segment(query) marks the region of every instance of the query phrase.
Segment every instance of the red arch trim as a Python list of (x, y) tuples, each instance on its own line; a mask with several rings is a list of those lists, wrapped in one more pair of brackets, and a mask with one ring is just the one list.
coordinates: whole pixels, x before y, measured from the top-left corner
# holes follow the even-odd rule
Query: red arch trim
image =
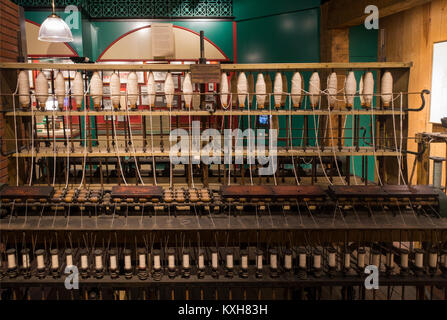
[[(129, 31), (125, 33), (116, 39), (108, 46), (106, 48), (100, 55), (97, 60), (98, 61), (108, 61), (106, 60), (108, 59), (104, 60), (101, 59), (104, 54), (117, 42), (121, 39), (132, 33), (133, 33), (142, 29), (149, 28), (151, 27), (151, 25), (147, 25), (147, 26), (140, 27)], [(228, 57), (216, 44), (206, 37), (203, 38), (207, 41), (217, 49), (225, 58), (223, 61), (227, 61), (231, 60)], [(199, 35), (199, 33), (187, 28), (179, 26), (173, 25), (173, 27), (187, 31), (197, 35)], [(174, 60), (171, 59), (173, 62), (175, 59)]]
[[(64, 42), (64, 43), (69, 49), (73, 54), (74, 55), (65, 56), (67, 55), (28, 55), (31, 57), (76, 57), (80, 56), (78, 54), (68, 43)], [(38, 23), (28, 19), (25, 19), (25, 21), (33, 24), (39, 27), (42, 25)]]

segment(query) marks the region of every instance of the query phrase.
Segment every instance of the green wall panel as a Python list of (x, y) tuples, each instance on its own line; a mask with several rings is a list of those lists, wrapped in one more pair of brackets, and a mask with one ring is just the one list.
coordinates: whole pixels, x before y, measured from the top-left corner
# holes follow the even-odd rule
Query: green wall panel
[(319, 62), (319, 9), (311, 9), (303, 11), (272, 16), (237, 22), (237, 61), (240, 63), (260, 63), (289, 62)]
[(249, 19), (257, 17), (268, 16), (277, 14), (281, 14), (287, 12), (310, 9), (311, 8), (316, 8), (320, 6), (320, 0), (278, 0), (274, 1), (268, 0), (233, 0), (233, 14), (236, 20)]
[[(350, 28), (349, 35), (349, 40), (350, 44), (349, 49), (349, 54), (350, 62), (377, 62), (377, 54), (378, 46), (377, 48), (378, 30), (368, 30), (362, 25), (354, 27)], [(364, 116), (360, 116), (360, 127), (365, 127), (367, 130), (366, 136), (369, 143), (372, 135), (371, 130), (371, 117), (366, 115)], [(361, 169), (362, 161), (361, 157), (358, 156), (351, 160), (351, 172), (354, 174), (361, 175)], [(374, 181), (375, 173), (374, 160), (374, 156), (368, 156), (368, 180)], [(355, 102), (354, 109), (360, 109), (361, 107), (359, 98), (355, 98)], [(363, 72), (354, 72), (357, 80), (357, 88), (361, 76)], [(347, 127), (351, 128), (351, 116), (347, 116)], [(352, 135), (351, 130), (346, 130), (346, 137), (351, 139)], [(373, 72), (375, 84), (375, 88), (377, 81), (376, 73)], [(362, 139), (360, 142), (360, 146), (367, 146)], [(346, 144), (351, 146), (351, 141), (348, 139)], [(374, 107), (376, 104), (375, 99), (374, 97), (373, 103)], [(372, 122), (373, 124), (375, 119), (374, 118)]]

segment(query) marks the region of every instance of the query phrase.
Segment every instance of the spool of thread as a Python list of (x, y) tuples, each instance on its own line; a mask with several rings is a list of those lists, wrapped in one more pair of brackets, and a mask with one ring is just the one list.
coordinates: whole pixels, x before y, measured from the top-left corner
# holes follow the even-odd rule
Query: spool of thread
[(332, 247), (331, 247), (327, 249), (328, 253), (328, 264), (330, 268), (336, 268), (336, 249)]
[(361, 248), (359, 248), (357, 252), (357, 265), (359, 269), (364, 269), (365, 267), (365, 259), (366, 253), (365, 249)]
[(23, 70), (19, 72), (18, 78), (18, 82), (19, 88), (18, 87), (19, 101), (20, 107), (24, 108), (28, 108), (30, 105), (30, 89), (29, 82), (28, 71)]
[(274, 91), (273, 89), (274, 94), (274, 98), (275, 108), (277, 108), (277, 109), (281, 107), (281, 102), (283, 90), (283, 83), (282, 76), (280, 72), (278, 72), (275, 74), (274, 85)]
[(175, 269), (175, 252), (173, 248), (169, 248), (171, 249), (168, 249), (168, 268), (172, 270), (173, 269)]
[(307, 254), (305, 248), (301, 247), (299, 249), (298, 247), (298, 251), (299, 267), (302, 269), (306, 269), (307, 267)]
[(374, 265), (379, 268), (380, 266), (380, 253), (376, 250), (372, 249), (371, 251), (372, 255), (372, 265)]
[(259, 248), (256, 252), (256, 266), (257, 270), (262, 270), (263, 268), (263, 254), (262, 250), (259, 250)]
[(63, 110), (64, 106), (65, 94), (65, 80), (63, 75), (62, 72), (58, 72), (55, 78), (55, 89), (54, 89), (57, 100), (58, 108), (59, 110)]
[(94, 253), (95, 259), (95, 269), (98, 270), (102, 270), (103, 268), (103, 251), (100, 249), (96, 249)]
[(422, 249), (418, 249), (418, 248), (414, 250), (415, 258), (415, 266), (420, 269), (424, 268), (423, 267), (424, 253)]
[(346, 269), (350, 269), (351, 267), (351, 251), (347, 248), (346, 250), (345, 248), (344, 259), (344, 268)]
[(327, 83), (327, 90), (328, 94), (327, 99), (328, 97), (328, 105), (330, 108), (334, 108), (336, 105), (336, 97), (338, 85), (337, 82), (337, 76), (335, 72), (333, 72), (328, 76)]
[(8, 270), (12, 270), (16, 268), (17, 267), (16, 258), (16, 250), (12, 248), (6, 251), (8, 264)]
[(190, 267), (190, 256), (188, 248), (183, 250), (182, 259), (182, 267), (185, 269), (189, 269)]
[(161, 261), (160, 250), (156, 250), (158, 249), (154, 250), (153, 251), (153, 269), (157, 271), (161, 269)]
[(121, 87), (120, 78), (118, 74), (114, 72), (111, 76), (110, 82), (110, 86), (111, 100), (113, 107), (115, 110), (119, 109), (120, 103), (120, 97)]
[(90, 83), (90, 93), (95, 109), (100, 109), (101, 105), (101, 102), (103, 94), (103, 84), (98, 72), (94, 72), (91, 78)]
[(138, 82), (138, 78), (136, 73), (134, 72), (130, 72), (128, 76), (126, 89), (127, 87), (127, 93), (129, 104), (131, 109), (136, 109), (139, 93)]
[(218, 253), (216, 248), (212, 248), (211, 251), (212, 268), (215, 270), (217, 270), (219, 265), (218, 257)]
[[(30, 258), (29, 254), (30, 250), (28, 248), (24, 248), (26, 249), (21, 250), (22, 260), (22, 268), (25, 269), (29, 269), (30, 267)], [(15, 259), (15, 254), (14, 257)]]
[(72, 251), (71, 249), (67, 249), (65, 250), (66, 262), (66, 266), (68, 267), (73, 266), (73, 258)]
[(447, 249), (444, 249), (442, 252), (441, 257), (442, 265), (445, 270), (447, 270)]
[(241, 269), (246, 270), (248, 270), (248, 251), (246, 250), (242, 250), (241, 253)]
[(192, 97), (193, 91), (193, 86), (192, 86), (190, 73), (186, 73), (183, 83), (183, 91), (185, 103), (185, 106), (188, 110), (191, 106)]
[(43, 249), (39, 249), (35, 251), (35, 253), (37, 261), (37, 270), (44, 270), (45, 268), (45, 262), (44, 255), (45, 253)]
[(233, 269), (234, 267), (234, 262), (233, 251), (230, 249), (228, 249), (226, 253), (226, 268), (229, 269)]
[(52, 270), (56, 270), (59, 269), (59, 250), (57, 249), (53, 249), (50, 251), (51, 259), (51, 268)]
[(41, 110), (45, 110), (46, 103), (48, 99), (48, 94), (49, 88), (48, 81), (46, 77), (42, 71), (41, 71), (36, 78), (35, 88), (36, 94), (36, 98), (38, 102), (38, 104)]
[(200, 270), (204, 270), (205, 268), (205, 257), (203, 249), (201, 249), (199, 250), (198, 259), (198, 269)]
[(346, 107), (350, 109), (351, 108), (353, 107), (354, 103), (354, 98), (357, 88), (356, 80), (354, 74), (354, 72), (350, 71), (352, 72), (349, 72), (345, 82), (345, 95)]
[(154, 76), (152, 72), (149, 72), (148, 76), (147, 85), (148, 101), (149, 105), (151, 108), (154, 107), (156, 94), (156, 86)]
[(263, 74), (262, 73), (258, 73), (257, 77), (256, 86), (256, 99), (258, 107), (258, 109), (263, 109), (265, 104), (266, 96), (266, 85)]
[(292, 256), (292, 251), (290, 249), (286, 249), (284, 256), (284, 268), (288, 271), (292, 270), (293, 265), (292, 264), (293, 257)]
[(117, 254), (115, 249), (110, 249), (109, 252), (109, 268), (112, 272), (117, 270), (118, 266), (117, 261)]
[(77, 110), (80, 110), (82, 106), (83, 100), (84, 91), (83, 86), (83, 80), (82, 75), (80, 72), (76, 72), (75, 77), (73, 83), (73, 87), (72, 92)]
[(124, 269), (128, 271), (132, 270), (131, 252), (131, 250), (129, 249), (125, 249), (124, 252)]
[(408, 267), (408, 250), (406, 249), (401, 249), (400, 252), (400, 267), (404, 269), (407, 269)]
[(374, 78), (372, 72), (368, 72), (364, 75), (363, 80), (363, 89), (361, 93), (363, 93), (363, 105), (368, 108), (371, 107), (373, 98), (374, 90)]
[(394, 267), (394, 254), (391, 250), (393, 249), (389, 249), (386, 254), (386, 264), (387, 268), (391, 268), (390, 269)]
[(169, 72), (168, 71), (165, 81), (164, 91), (165, 93), (167, 106), (169, 109), (172, 105), (174, 90), (174, 85), (171, 73)]
[(240, 72), (238, 76), (237, 83), (237, 88), (238, 100), (239, 108), (244, 108), (245, 106), (245, 101), (247, 96), (248, 88), (248, 83), (247, 78), (244, 72)]
[(270, 268), (275, 269), (279, 268), (278, 267), (278, 261), (277, 257), (278, 255), (278, 251), (275, 249), (271, 249), (269, 253), (270, 257)]
[(81, 269), (85, 270), (88, 269), (89, 265), (88, 260), (88, 253), (87, 249), (81, 249), (80, 257), (81, 259)]
[(220, 98), (221, 104), (225, 109), (228, 105), (228, 99), (229, 91), (228, 78), (227, 74), (224, 71), (221, 75), (220, 92), (221, 93)]
[(146, 269), (147, 264), (146, 263), (146, 250), (144, 248), (140, 248), (137, 250), (138, 260), (138, 265), (139, 269)]
[(302, 78), (300, 73), (299, 72), (295, 72), (292, 77), (291, 86), (292, 103), (294, 108), (299, 108), (301, 103), (302, 97), (302, 92), (301, 94), (302, 88)]
[(310, 96), (309, 98), (311, 106), (314, 108), (318, 105), (320, 92), (321, 88), (319, 74), (315, 71), (311, 76), (309, 83), (309, 92)]
[(429, 267), (432, 269), (437, 269), (438, 251), (437, 252), (436, 248), (431, 248), (431, 250), (429, 252), (429, 257), (428, 261), (429, 263)]
[(319, 249), (315, 249), (313, 253), (313, 265), (314, 269), (318, 270), (321, 269), (321, 251)]
[(392, 99), (393, 85), (393, 78), (390, 72), (386, 71), (383, 75), (381, 81), (381, 95), (382, 105), (385, 107), (389, 107), (391, 103)]

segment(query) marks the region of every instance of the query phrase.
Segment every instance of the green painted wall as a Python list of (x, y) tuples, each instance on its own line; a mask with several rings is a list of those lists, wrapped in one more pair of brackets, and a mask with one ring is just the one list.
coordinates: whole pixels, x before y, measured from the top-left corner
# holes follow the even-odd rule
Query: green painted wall
[[(268, 0), (233, 0), (234, 13), (237, 29), (237, 63), (271, 63), (294, 62), (319, 62), (319, 11), (320, 0), (308, 0), (296, 1), (278, 0), (273, 2)], [(303, 117), (294, 116), (292, 122), (292, 126), (294, 130), (294, 138), (301, 137), (300, 129), (302, 129), (304, 121)], [(309, 128), (309, 144), (315, 146), (314, 119), (311, 116), (308, 120)], [(306, 91), (311, 72), (302, 72)], [(279, 117), (279, 123), (282, 128), (286, 128), (287, 117)], [(279, 132), (279, 137), (287, 137), (284, 129)], [(292, 73), (286, 73), (290, 87)], [(301, 144), (301, 139), (295, 139), (293, 145)], [(279, 140), (278, 145), (284, 146), (287, 142)], [(271, 73), (270, 76), (273, 81), (275, 74)], [(252, 117), (252, 128), (256, 117)], [(244, 127), (246, 128), (248, 123), (245, 119)], [(318, 123), (318, 117), (316, 117), (315, 122)], [(288, 107), (288, 100), (285, 105)]]
[[(378, 58), (377, 56), (378, 48), (378, 30), (368, 30), (362, 25), (354, 27), (350, 28), (349, 37), (349, 56), (350, 62), (376, 62)], [(360, 127), (364, 127), (368, 129), (366, 135), (368, 142), (371, 142), (371, 116), (360, 116)], [(351, 170), (353, 174), (361, 175), (361, 157), (354, 157), (353, 161), (351, 161)], [(374, 160), (374, 156), (368, 156), (368, 180), (374, 181), (375, 173)], [(359, 98), (356, 98), (354, 108), (359, 110), (361, 107)], [(354, 72), (358, 83), (363, 72)], [(347, 119), (347, 127), (351, 128), (351, 118), (350, 115)], [(346, 137), (350, 138), (352, 135), (351, 130), (346, 130)], [(376, 72), (373, 72), (375, 83), (375, 85), (377, 82)], [(360, 146), (367, 146), (361, 139)], [(347, 145), (351, 145), (349, 139), (347, 141)], [(375, 107), (376, 103), (374, 98), (373, 104)], [(372, 122), (374, 124), (374, 118)]]
[(320, 6), (320, 0), (277, 0), (273, 1), (269, 0), (233, 0), (233, 14), (236, 21), (244, 19), (249, 19), (257, 17), (268, 16), (289, 12), (301, 10), (306, 10), (312, 8), (316, 8)]

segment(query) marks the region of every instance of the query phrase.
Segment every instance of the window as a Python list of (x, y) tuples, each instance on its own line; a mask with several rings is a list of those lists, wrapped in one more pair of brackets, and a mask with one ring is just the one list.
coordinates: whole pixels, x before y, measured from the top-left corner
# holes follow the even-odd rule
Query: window
[(440, 123), (442, 118), (447, 116), (447, 45), (447, 41), (436, 43), (435, 42), (433, 50), (432, 80), (431, 91), (430, 122), (436, 123)]

